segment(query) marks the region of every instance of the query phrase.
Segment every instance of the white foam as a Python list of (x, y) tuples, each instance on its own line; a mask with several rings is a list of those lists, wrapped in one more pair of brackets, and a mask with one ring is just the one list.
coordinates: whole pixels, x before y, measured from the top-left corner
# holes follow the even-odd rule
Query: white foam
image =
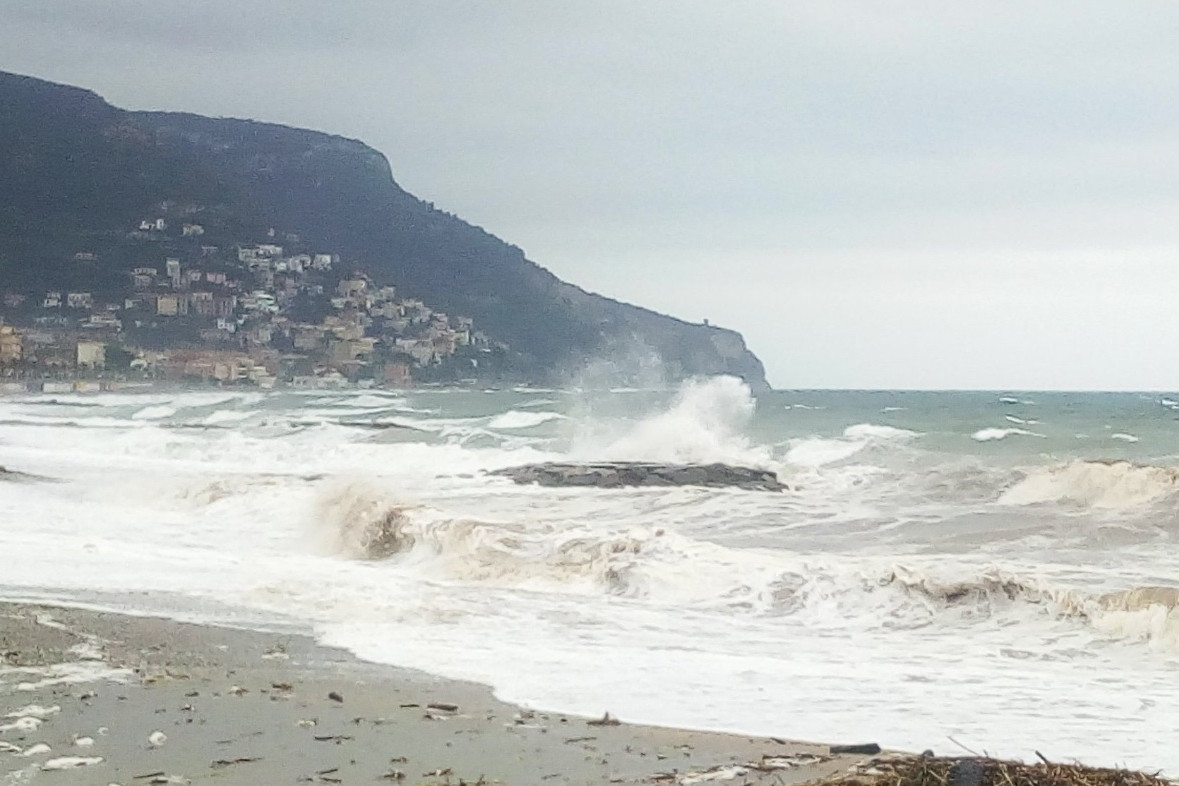
[(862, 423), (847, 427), (843, 433), (844, 437), (851, 439), (890, 440), (908, 440), (918, 436), (917, 432), (899, 428), (868, 423)]
[(20, 717), (9, 723), (5, 724), (0, 724), (0, 733), (12, 731), (28, 732), (36, 730), (44, 722), (40, 718), (28, 716), (30, 717)]
[(904, 443), (920, 435), (912, 431), (881, 425), (862, 423), (847, 427), (840, 438), (827, 438), (815, 437), (788, 441), (789, 448), (784, 458), (787, 464), (803, 467), (816, 468), (839, 462), (848, 459), (871, 445), (879, 445), (889, 443)]
[(45, 667), (20, 667), (0, 668), (0, 687), (6, 682), (8, 677), (23, 678), (32, 677), (36, 679), (24, 679), (14, 684), (13, 689), (18, 692), (32, 692), (49, 686), (110, 680), (115, 681), (124, 681), (132, 674), (128, 669), (114, 668), (100, 662), (86, 661), (87, 662), (53, 664)]
[(133, 420), (157, 420), (174, 416), (177, 411), (175, 408), (167, 405), (155, 405), (146, 407), (136, 412), (131, 416)]
[(495, 417), (488, 424), (489, 428), (511, 430), (532, 428), (550, 421), (565, 418), (560, 413), (552, 412), (528, 412), (512, 410)]
[(41, 769), (48, 771), (66, 770), (92, 766), (100, 764), (105, 760), (101, 757), (88, 757), (64, 756), (48, 760), (41, 765)]
[(206, 425), (216, 425), (240, 422), (247, 419), (256, 414), (254, 411), (218, 410), (206, 416), (203, 422)]
[(1133, 443), (1139, 442), (1139, 438), (1137, 436), (1127, 433), (1118, 432), (1110, 435), (1111, 440), (1112, 439)]
[(4, 717), (11, 718), (26, 716), (44, 719), (60, 712), (62, 708), (58, 705), (54, 705), (47, 707), (36, 704), (31, 704), (9, 713)]
[(986, 428), (975, 432), (970, 437), (976, 441), (983, 442), (1001, 440), (1013, 436), (1021, 436), (1041, 438), (1046, 438), (1046, 435), (1021, 428)]

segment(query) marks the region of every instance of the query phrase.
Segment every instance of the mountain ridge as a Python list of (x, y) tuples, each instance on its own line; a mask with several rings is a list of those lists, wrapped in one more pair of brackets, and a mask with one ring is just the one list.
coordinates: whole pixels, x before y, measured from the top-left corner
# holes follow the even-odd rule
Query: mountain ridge
[(351, 265), (451, 313), (468, 315), (511, 349), (521, 375), (536, 381), (567, 381), (594, 360), (617, 360), (626, 376), (663, 375), (669, 381), (695, 375), (734, 374), (759, 389), (767, 387), (761, 362), (747, 349), (740, 333), (712, 326), (698, 325), (587, 291), (563, 280), (528, 258), (521, 249), (403, 190), (386, 156), (362, 141), (334, 134), (245, 119), (215, 118), (180, 112), (130, 111), (111, 106), (94, 91), (0, 71), (0, 179), (9, 186), (0, 192), (0, 288), (71, 287), (77, 281), (100, 291), (104, 283), (101, 269), (78, 270), (70, 261), (71, 248), (117, 246), (119, 231), (160, 204), (188, 212), (221, 238), (260, 237), (270, 229), (337, 252)]

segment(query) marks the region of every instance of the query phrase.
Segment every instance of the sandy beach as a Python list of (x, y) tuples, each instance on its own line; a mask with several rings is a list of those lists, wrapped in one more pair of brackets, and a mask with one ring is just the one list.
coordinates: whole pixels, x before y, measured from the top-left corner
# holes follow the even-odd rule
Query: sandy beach
[(848, 769), (865, 755), (830, 755), (830, 746), (642, 726), (535, 711), (499, 702), (486, 687), (366, 663), (300, 636), (261, 633), (64, 608), (3, 603), (0, 614), (0, 784), (294, 784), (298, 783), (515, 784), (581, 784), (798, 783)]

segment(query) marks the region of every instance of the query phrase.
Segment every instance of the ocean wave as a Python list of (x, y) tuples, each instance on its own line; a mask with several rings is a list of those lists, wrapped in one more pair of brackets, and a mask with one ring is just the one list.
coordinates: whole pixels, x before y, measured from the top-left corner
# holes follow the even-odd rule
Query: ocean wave
[(26, 416), (4, 417), (0, 418), (0, 425), (7, 426), (36, 427), (54, 427), (76, 429), (126, 429), (146, 427), (151, 427), (155, 425), (145, 421), (131, 421), (119, 418), (98, 416), (85, 418), (57, 417), (42, 417), (31, 415)]
[(324, 545), (330, 552), (354, 559), (371, 560), (384, 559), (407, 550), (414, 544), (415, 538), (410, 526), (410, 512), (415, 506), (391, 500), (363, 484), (351, 483), (333, 489), (320, 499), (315, 516)]
[(134, 420), (156, 420), (171, 417), (177, 414), (176, 408), (166, 405), (153, 405), (141, 409), (130, 416)]
[(1079, 614), (1085, 603), (1085, 597), (1072, 590), (1053, 587), (1039, 580), (997, 570), (986, 571), (966, 579), (950, 580), (905, 567), (897, 567), (880, 581), (881, 586), (894, 586), (908, 594), (944, 608), (967, 606), (976, 607), (1002, 602), (1016, 601), (1041, 606), (1048, 604), (1061, 614)]
[(205, 417), (201, 424), (211, 426), (239, 422), (245, 420), (258, 413), (258, 410), (247, 410), (243, 411), (229, 410), (216, 410)]
[(1047, 438), (1044, 434), (1020, 428), (985, 428), (972, 433), (971, 438), (976, 441), (983, 442), (1001, 440), (1011, 436), (1023, 436), (1041, 438)]
[(1059, 503), (1092, 508), (1120, 509), (1151, 504), (1174, 494), (1179, 488), (1179, 468), (1137, 464), (1122, 460), (1076, 460), (1067, 463), (1032, 470), (1021, 480), (1003, 492), (999, 499), (1000, 504), (1025, 505), (1045, 503)]
[(488, 427), (494, 429), (515, 430), (532, 428), (553, 420), (562, 419), (566, 416), (551, 411), (527, 412), (516, 410), (510, 410), (506, 412), (496, 416), (488, 423)]
[(1179, 587), (1147, 586), (1101, 596), (1097, 601), (1098, 611), (1087, 616), (1095, 629), (1112, 638), (1148, 644), (1152, 648), (1173, 653), (1179, 652)]
[(1179, 653), (1179, 587), (1150, 585), (1097, 595), (1053, 584), (1043, 579), (995, 570), (986, 571), (965, 580), (948, 582), (905, 568), (899, 568), (881, 582), (881, 586), (893, 586), (928, 603), (934, 611), (964, 609), (977, 614), (989, 614), (1005, 606), (1023, 606), (1050, 617), (1080, 622), (1104, 638), (1147, 645), (1154, 649)]
[(322, 547), (330, 553), (352, 559), (368, 561), (398, 559), (402, 567), (419, 567), (431, 578), (499, 586), (524, 587), (540, 584), (612, 594), (635, 596), (645, 594), (640, 582), (630, 580), (639, 566), (639, 556), (652, 542), (665, 536), (664, 530), (601, 534), (561, 531), (549, 526), (526, 527), (520, 524), (450, 517), (435, 509), (401, 500), (368, 483), (352, 482), (331, 489), (321, 497), (313, 521)]
[(871, 446), (904, 443), (920, 436), (917, 432), (881, 425), (862, 423), (847, 427), (839, 438), (813, 437), (789, 441), (784, 460), (787, 464), (810, 468), (815, 468), (843, 461)]
[(409, 501), (365, 482), (350, 482), (325, 491), (315, 512), (315, 525), (329, 553), (349, 559), (380, 562), (430, 581), (532, 591), (618, 596), (681, 608), (710, 609), (767, 618), (790, 616), (809, 626), (900, 631), (931, 626), (948, 635), (962, 626), (987, 625), (996, 630), (1026, 625), (1028, 636), (1042, 635), (1045, 646), (1060, 630), (1046, 625), (1063, 623), (1080, 626), (1098, 640), (1145, 644), (1152, 648), (1179, 652), (1179, 587), (1145, 586), (1100, 595), (1064, 585), (1029, 568), (1017, 571), (943, 561), (936, 566), (887, 565), (879, 561), (829, 562), (771, 550), (730, 547), (697, 540), (664, 528), (634, 527), (603, 531), (552, 522), (493, 521), (459, 517)]

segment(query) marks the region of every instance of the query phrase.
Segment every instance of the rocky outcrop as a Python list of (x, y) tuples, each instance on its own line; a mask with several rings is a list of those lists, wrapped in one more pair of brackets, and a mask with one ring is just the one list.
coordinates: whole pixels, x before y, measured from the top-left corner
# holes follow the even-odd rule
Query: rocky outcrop
[(708, 464), (670, 464), (639, 462), (606, 462), (602, 463), (548, 463), (530, 464), (495, 471), (489, 474), (508, 477), (520, 484), (536, 484), (553, 487), (587, 487), (610, 488), (648, 486), (685, 486), (726, 487), (760, 491), (782, 491), (788, 488), (773, 471), (718, 463)]
[(31, 474), (9, 469), (0, 465), (0, 482), (6, 481), (15, 482), (27, 482), (44, 480), (48, 479), (41, 476)]

